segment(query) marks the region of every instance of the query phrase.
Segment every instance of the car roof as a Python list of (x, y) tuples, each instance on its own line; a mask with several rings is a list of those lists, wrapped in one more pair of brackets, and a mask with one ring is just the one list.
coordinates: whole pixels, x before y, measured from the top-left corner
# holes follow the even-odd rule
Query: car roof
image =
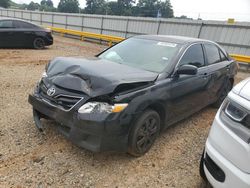
[(139, 36), (135, 36), (134, 38), (138, 38), (143, 39), (153, 40), (165, 42), (170, 42), (180, 44), (185, 44), (199, 42), (213, 42), (208, 40), (203, 39), (188, 37), (172, 35), (137, 35)]
[(0, 17), (0, 21), (5, 20), (18, 21), (25, 22), (39, 27), (37, 24), (30, 22), (26, 20), (16, 18), (12, 18), (5, 17), (1, 18)]
[(3, 17), (4, 18), (0, 18), (0, 22), (2, 20), (7, 20), (16, 21), (20, 21), (28, 23), (35, 25), (37, 25), (33, 23), (22, 19), (13, 18), (9, 18)]

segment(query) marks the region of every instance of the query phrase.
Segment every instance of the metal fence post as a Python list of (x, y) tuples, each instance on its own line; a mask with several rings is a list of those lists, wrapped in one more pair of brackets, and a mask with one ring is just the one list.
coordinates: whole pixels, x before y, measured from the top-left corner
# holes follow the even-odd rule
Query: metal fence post
[(67, 30), (68, 26), (68, 15), (66, 13), (66, 25), (65, 27)]
[(204, 25), (203, 21), (200, 26), (199, 31), (197, 38), (200, 38), (201, 32)]
[(54, 26), (54, 13), (52, 13), (52, 24), (51, 22), (53, 28)]
[(84, 28), (84, 15), (82, 15), (82, 22), (81, 29), (83, 32)]
[(42, 26), (42, 11), (40, 14), (40, 23)]
[(158, 22), (157, 32), (157, 36), (159, 34), (161, 23), (161, 18)]
[(104, 17), (102, 15), (101, 19), (101, 23), (100, 34), (103, 34), (103, 25)]
[(127, 38), (128, 32), (129, 18), (128, 18), (126, 23), (125, 34), (125, 38)]

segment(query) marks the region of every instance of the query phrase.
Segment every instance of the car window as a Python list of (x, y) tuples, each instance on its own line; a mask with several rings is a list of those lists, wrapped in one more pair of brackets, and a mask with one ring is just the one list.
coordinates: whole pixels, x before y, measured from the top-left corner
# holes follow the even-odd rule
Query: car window
[(179, 66), (188, 64), (189, 65), (193, 65), (197, 67), (201, 67), (204, 66), (205, 62), (204, 61), (204, 56), (201, 44), (195, 44), (188, 48), (188, 49), (183, 56), (179, 63)]
[(28, 23), (20, 21), (14, 21), (14, 24), (15, 28), (35, 28), (35, 25)]
[(13, 28), (13, 22), (10, 20), (4, 20), (0, 21), (0, 28)]
[(228, 59), (227, 58), (221, 50), (219, 50), (221, 61), (227, 61)]
[(218, 47), (213, 44), (205, 44), (204, 46), (206, 51), (208, 63), (209, 65), (220, 62), (221, 60)]

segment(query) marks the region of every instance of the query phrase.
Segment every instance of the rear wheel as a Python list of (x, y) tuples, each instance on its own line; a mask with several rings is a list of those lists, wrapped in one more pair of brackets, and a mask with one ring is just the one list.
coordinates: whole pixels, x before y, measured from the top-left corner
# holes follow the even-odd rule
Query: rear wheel
[(219, 108), (222, 103), (227, 96), (231, 89), (232, 89), (233, 85), (231, 81), (229, 80), (227, 80), (223, 87), (220, 95), (216, 102), (212, 105), (214, 106), (212, 107)]
[(160, 129), (160, 117), (158, 113), (156, 111), (152, 110), (147, 110), (136, 120), (135, 124), (130, 132), (129, 138), (129, 142), (128, 153), (134, 156), (141, 156), (145, 154), (152, 146), (156, 139), (159, 133)]
[(45, 47), (45, 43), (44, 39), (40, 38), (35, 38), (33, 42), (33, 47), (36, 49), (43, 49)]

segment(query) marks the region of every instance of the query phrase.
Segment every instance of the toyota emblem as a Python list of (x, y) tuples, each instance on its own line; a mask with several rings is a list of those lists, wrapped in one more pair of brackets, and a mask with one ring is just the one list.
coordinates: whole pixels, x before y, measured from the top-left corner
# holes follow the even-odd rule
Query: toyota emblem
[(48, 97), (49, 96), (53, 96), (54, 95), (56, 90), (54, 89), (56, 88), (52, 87), (48, 89), (47, 92)]

